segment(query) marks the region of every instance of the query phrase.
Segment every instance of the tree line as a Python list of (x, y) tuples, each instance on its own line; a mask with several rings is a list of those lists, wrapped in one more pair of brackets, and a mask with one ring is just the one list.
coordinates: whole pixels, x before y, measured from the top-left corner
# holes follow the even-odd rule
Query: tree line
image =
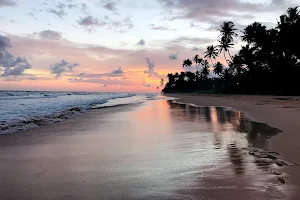
[[(236, 25), (230, 21), (224, 21), (219, 30), (220, 34), (218, 37), (218, 45), (211, 45), (207, 47), (203, 58), (196, 55), (191, 59), (187, 59), (183, 61), (182, 65), (186, 70), (179, 73), (172, 74), (168, 74), (168, 80), (162, 92), (166, 93), (171, 92), (184, 92), (207, 91), (223, 93), (267, 94), (286, 95), (300, 95), (300, 16), (298, 7), (291, 7), (285, 13), (278, 18), (276, 28), (268, 28), (260, 22), (254, 22), (241, 31), (242, 35), (238, 37)], [(234, 46), (234, 41), (239, 37), (243, 42), (241, 48), (235, 55), (231, 55), (230, 51)], [(226, 63), (214, 62), (218, 56), (224, 56)], [(193, 72), (189, 68), (194, 65), (197, 71)], [(211, 70), (215, 75), (214, 79), (209, 76)]]

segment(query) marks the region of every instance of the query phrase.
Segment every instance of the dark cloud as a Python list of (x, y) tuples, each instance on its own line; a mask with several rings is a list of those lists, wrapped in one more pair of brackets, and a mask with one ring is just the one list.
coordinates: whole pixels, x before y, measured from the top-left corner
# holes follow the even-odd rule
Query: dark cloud
[(62, 61), (58, 63), (54, 63), (54, 64), (50, 66), (50, 71), (51, 73), (56, 75), (56, 78), (60, 77), (62, 73), (67, 72), (72, 72), (74, 67), (76, 67), (80, 65), (77, 63), (70, 63), (64, 60), (60, 60)]
[(107, 23), (97, 20), (99, 19), (92, 17), (94, 16), (85, 16), (87, 17), (83, 17), (79, 19), (78, 24), (84, 26), (97, 26), (104, 25)]
[(46, 39), (57, 40), (61, 40), (62, 38), (62, 34), (59, 32), (51, 30), (43, 30), (45, 31), (40, 31), (42, 32), (36, 33), (41, 37), (39, 38)]
[(16, 6), (16, 5), (15, 1), (11, 0), (0, 0), (0, 7), (9, 7)]
[(174, 54), (169, 55), (169, 59), (172, 60), (177, 60), (179, 53), (180, 52), (175, 52), (177, 53), (172, 53)]
[(146, 45), (145, 44), (145, 42), (142, 38), (141, 40), (137, 42), (137, 45), (142, 46)]
[(24, 58), (19, 57), (15, 57), (8, 52), (7, 49), (7, 48), (12, 47), (11, 43), (8, 37), (0, 35), (0, 67), (3, 72), (1, 75), (2, 76), (8, 77), (9, 76), (20, 76), (24, 75), (24, 71), (27, 69), (28, 69), (32, 68), (31, 64), (29, 64), (27, 60)]
[(150, 29), (155, 30), (167, 30), (170, 29), (166, 26), (158, 26), (154, 24), (151, 24), (149, 25)]
[(109, 0), (102, 0), (103, 6), (104, 8), (110, 11), (112, 11), (116, 12), (118, 10), (116, 6), (117, 6), (117, 3), (113, 1)]
[(66, 12), (62, 9), (57, 10), (53, 9), (51, 9), (47, 11), (53, 14), (62, 19), (63, 17), (67, 15), (67, 13), (64, 13)]
[(124, 73), (124, 69), (123, 71), (122, 67), (118, 67), (118, 69), (112, 71), (113, 74), (120, 74)]
[[(235, 0), (173, 0), (157, 0), (168, 12), (168, 20), (183, 19), (194, 19), (203, 22), (213, 22), (222, 20), (225, 18), (235, 18), (239, 17), (243, 19), (248, 19), (256, 16), (254, 13), (273, 11), (276, 7), (278, 8), (284, 4), (285, 0), (274, 0), (270, 3), (253, 3), (245, 1)], [(238, 15), (233, 13), (244, 13)]]

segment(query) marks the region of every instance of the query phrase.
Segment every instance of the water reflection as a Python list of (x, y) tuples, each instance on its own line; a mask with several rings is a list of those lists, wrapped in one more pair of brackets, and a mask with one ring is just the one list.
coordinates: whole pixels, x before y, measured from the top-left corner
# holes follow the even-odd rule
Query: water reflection
[[(282, 131), (266, 124), (252, 121), (248, 118), (243, 113), (222, 107), (198, 107), (191, 105), (176, 103), (172, 101), (168, 101), (168, 105), (170, 106), (170, 110), (175, 114), (171, 116), (173, 121), (182, 121), (187, 120), (195, 122), (196, 119), (200, 125), (197, 131), (200, 132), (209, 132), (213, 133), (213, 137), (215, 149), (226, 150), (234, 172), (237, 175), (241, 175), (245, 173), (245, 162), (249, 164), (250, 160), (248, 153), (243, 150), (247, 148), (252, 148), (267, 149), (267, 139), (281, 132)], [(273, 163), (270, 159), (266, 159), (268, 155), (260, 155), (258, 156), (254, 156), (254, 162), (258, 168), (267, 169)]]

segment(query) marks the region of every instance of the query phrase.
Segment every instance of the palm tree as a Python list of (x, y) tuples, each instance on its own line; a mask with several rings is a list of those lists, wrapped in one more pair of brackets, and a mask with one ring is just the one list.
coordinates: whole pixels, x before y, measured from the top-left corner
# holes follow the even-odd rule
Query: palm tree
[(241, 37), (242, 41), (246, 42), (250, 44), (254, 44), (257, 46), (261, 46), (262, 43), (264, 43), (265, 38), (267, 35), (266, 26), (262, 25), (261, 23), (255, 22), (254, 23), (248, 26), (244, 29), (243, 34)]
[(234, 23), (230, 21), (225, 21), (221, 26), (219, 38), (220, 38), (219, 43), (220, 43), (219, 48), (219, 52), (225, 51), (224, 54), (226, 61), (227, 61), (225, 54), (225, 52), (229, 52), (228, 53), (232, 61), (232, 57), (230, 54), (229, 49), (232, 48), (233, 44), (233, 38), (239, 36), (234, 32), (238, 29), (236, 29)]
[(204, 60), (203, 63), (203, 67), (201, 73), (203, 80), (206, 80), (209, 74), (209, 64), (207, 60)]
[(189, 71), (190, 69), (191, 64), (192, 66), (192, 61), (189, 59), (185, 59), (187, 60), (184, 60), (182, 65), (184, 66), (182, 67), (189, 67)]
[(238, 29), (236, 29), (234, 23), (230, 21), (224, 21), (222, 25), (221, 24), (221, 29), (219, 29), (219, 30), (221, 34), (218, 36), (222, 38), (223, 37), (229, 39), (231, 41), (233, 41), (233, 38), (239, 36), (234, 32)]
[(224, 37), (222, 37), (219, 41), (220, 44), (218, 45), (219, 49), (219, 53), (223, 53), (222, 52), (224, 53), (224, 57), (228, 65), (229, 65), (229, 63), (226, 57), (226, 54), (225, 54), (227, 51), (231, 59), (231, 56), (229, 52), (229, 49), (233, 47), (234, 44), (228, 39)]
[(219, 62), (218, 61), (214, 67), (214, 68), (213, 72), (217, 75), (221, 77), (221, 75), (223, 71), (223, 65)]
[(196, 71), (198, 71), (197, 65), (199, 67), (202, 63), (203, 62), (203, 58), (199, 58), (198, 54), (197, 56), (196, 54), (193, 59), (195, 64), (196, 64)]
[(233, 59), (230, 63), (230, 68), (234, 71), (236, 75), (241, 75), (244, 71), (243, 65), (243, 61), (241, 57), (239, 55), (235, 55), (233, 58)]
[(204, 58), (209, 58), (211, 61), (212, 67), (214, 64), (212, 60), (213, 59), (215, 59), (218, 55), (218, 51), (217, 47), (213, 46), (215, 45), (210, 45), (209, 47), (208, 45), (206, 52), (203, 54), (205, 54)]

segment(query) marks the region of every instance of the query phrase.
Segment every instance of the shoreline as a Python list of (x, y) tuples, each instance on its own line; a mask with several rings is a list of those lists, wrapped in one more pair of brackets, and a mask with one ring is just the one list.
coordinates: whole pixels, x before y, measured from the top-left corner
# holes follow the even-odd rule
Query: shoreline
[(300, 195), (300, 177), (296, 175), (300, 174), (300, 168), (297, 167), (300, 162), (300, 154), (297, 153), (300, 146), (299, 141), (300, 137), (299, 135), (300, 125), (299, 121), (300, 113), (300, 97), (294, 96), (271, 96), (249, 95), (230, 95), (208, 94), (166, 94), (166, 96), (171, 97), (179, 98), (178, 102), (194, 104), (198, 106), (217, 106), (228, 107), (243, 112), (252, 119), (258, 122), (265, 123), (271, 126), (282, 130), (283, 132), (269, 139), (268, 142), (269, 150), (280, 153), (290, 161), (296, 164), (296, 166), (289, 166), (285, 167), (284, 170), (288, 176), (288, 180), (296, 187), (295, 192), (291, 199), (299, 199)]
[[(98, 199), (99, 197), (116, 198), (120, 195), (134, 199), (138, 197), (148, 197), (154, 199), (159, 199), (170, 196), (184, 198), (196, 198), (203, 197), (221, 199), (225, 195), (227, 199), (271, 199), (276, 197), (287, 200), (295, 190), (292, 183), (284, 173), (286, 167), (276, 167), (274, 160), (264, 164), (250, 154), (251, 148), (242, 145), (249, 139), (242, 137), (235, 137), (235, 132), (238, 128), (235, 122), (239, 115), (232, 113), (225, 119), (226, 123), (214, 124), (215, 118), (208, 122), (206, 116), (206, 109), (202, 110), (198, 116), (199, 121), (194, 119), (196, 110), (188, 109), (184, 106), (165, 100), (150, 101), (144, 104), (114, 107), (90, 111), (84, 114), (59, 123), (43, 126), (18, 134), (2, 135), (0, 142), (0, 148), (2, 152), (0, 159), (3, 164), (0, 168), (4, 178), (0, 182), (0, 191), (5, 195), (3, 199), (23, 199), (36, 198), (40, 195), (45, 199), (54, 199), (53, 195), (70, 199)], [(228, 129), (222, 134), (211, 134), (212, 129), (219, 130)], [(287, 184), (280, 184), (277, 177), (281, 177), (287, 180)], [(142, 171), (148, 172), (152, 176), (144, 176)], [(204, 134), (198, 135), (194, 130), (198, 130)], [(122, 192), (112, 195), (116, 189)], [(278, 172), (280, 176), (274, 176), (273, 172)], [(207, 157), (214, 157), (216, 161), (211, 160)], [(265, 151), (269, 156), (273, 153)], [(281, 155), (273, 155), (280, 159)], [(209, 109), (210, 113), (217, 110)], [(269, 184), (276, 187), (268, 188)], [(205, 103), (212, 104), (212, 100)]]

